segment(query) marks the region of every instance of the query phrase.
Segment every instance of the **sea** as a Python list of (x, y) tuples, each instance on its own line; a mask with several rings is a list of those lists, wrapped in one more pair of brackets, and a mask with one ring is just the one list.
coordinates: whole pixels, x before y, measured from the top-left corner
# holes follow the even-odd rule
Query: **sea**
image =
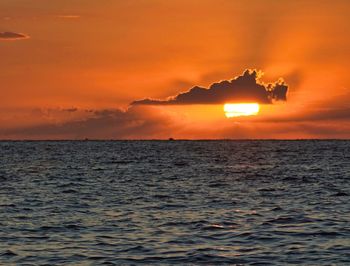
[(350, 140), (219, 140), (185, 141), (179, 140), (153, 141), (0, 141), (0, 265), (350, 265)]

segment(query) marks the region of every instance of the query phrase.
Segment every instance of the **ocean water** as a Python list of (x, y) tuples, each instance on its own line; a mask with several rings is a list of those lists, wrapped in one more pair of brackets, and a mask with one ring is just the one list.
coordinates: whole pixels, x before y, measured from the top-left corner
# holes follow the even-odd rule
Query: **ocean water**
[(228, 265), (350, 265), (350, 141), (311, 141), (120, 141), (0, 142), (0, 265), (8, 265)]

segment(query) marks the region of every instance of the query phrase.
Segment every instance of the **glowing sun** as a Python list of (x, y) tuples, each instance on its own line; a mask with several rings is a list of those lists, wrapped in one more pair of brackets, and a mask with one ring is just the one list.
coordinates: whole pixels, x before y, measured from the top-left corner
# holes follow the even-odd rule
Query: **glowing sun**
[(260, 108), (259, 104), (255, 103), (244, 103), (234, 104), (228, 103), (224, 105), (224, 111), (227, 118), (237, 117), (242, 116), (250, 116), (257, 115), (259, 112)]

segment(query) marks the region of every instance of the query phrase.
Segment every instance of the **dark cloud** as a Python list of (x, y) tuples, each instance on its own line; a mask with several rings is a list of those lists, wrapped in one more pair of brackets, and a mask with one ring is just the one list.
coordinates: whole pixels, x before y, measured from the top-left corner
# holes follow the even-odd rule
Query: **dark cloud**
[[(157, 107), (138, 107), (134, 106), (125, 111), (117, 109), (93, 110), (85, 110), (91, 115), (81, 119), (59, 123), (46, 123), (38, 125), (9, 129), (0, 129), (0, 136), (6, 139), (10, 138), (17, 139), (83, 139), (87, 138), (92, 139), (138, 139), (143, 138), (147, 139), (154, 138), (168, 138), (170, 133), (177, 125), (170, 116), (165, 113), (160, 113)], [(66, 110), (61, 111), (66, 113)]]
[(310, 110), (309, 113), (296, 115), (292, 115), (285, 117), (265, 118), (263, 119), (257, 118), (257, 121), (262, 122), (272, 122), (276, 123), (291, 122), (305, 122), (328, 121), (343, 121), (345, 122), (350, 121), (350, 107), (342, 107), (344, 108), (326, 109), (322, 109)]
[(63, 111), (70, 112), (71, 113), (76, 112), (79, 110), (77, 108), (73, 107), (71, 108), (63, 109)]
[(0, 32), (0, 40), (18, 40), (27, 39), (30, 37), (26, 35), (21, 33), (9, 32)]
[(255, 102), (263, 104), (270, 104), (276, 101), (286, 101), (288, 88), (287, 84), (281, 79), (273, 83), (264, 84), (261, 80), (262, 72), (255, 70), (247, 70), (241, 75), (231, 80), (227, 80), (212, 84), (208, 89), (196, 86), (186, 92), (177, 95), (166, 100), (142, 99), (144, 100), (135, 101), (130, 104), (135, 105), (141, 104), (148, 105), (175, 105), (198, 104), (221, 104), (229, 102)]
[(350, 121), (350, 107), (344, 107), (342, 108), (328, 109), (316, 111), (310, 114), (307, 114), (298, 120), (309, 121), (337, 121), (342, 120), (346, 122), (346, 121)]

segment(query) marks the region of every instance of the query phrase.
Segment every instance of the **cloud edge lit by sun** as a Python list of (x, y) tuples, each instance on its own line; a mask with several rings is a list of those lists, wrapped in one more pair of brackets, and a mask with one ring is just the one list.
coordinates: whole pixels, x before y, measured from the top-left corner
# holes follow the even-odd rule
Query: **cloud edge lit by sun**
[(229, 80), (223, 80), (212, 84), (207, 88), (196, 86), (185, 92), (180, 93), (175, 96), (169, 97), (165, 100), (160, 100), (147, 98), (142, 100), (136, 100), (129, 105), (182, 105), (205, 104), (217, 104), (234, 103), (255, 102), (261, 104), (272, 104), (276, 101), (287, 101), (288, 83), (287, 85), (282, 77), (277, 80), (278, 81), (267, 83), (260, 80), (264, 73), (260, 70), (252, 69), (246, 69), (243, 73)]

